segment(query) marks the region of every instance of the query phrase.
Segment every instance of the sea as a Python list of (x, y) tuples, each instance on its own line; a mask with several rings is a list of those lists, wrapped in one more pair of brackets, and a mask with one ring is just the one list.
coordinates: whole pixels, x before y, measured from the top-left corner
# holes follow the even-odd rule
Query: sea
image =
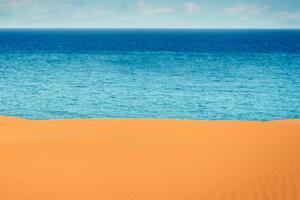
[(73, 118), (141, 118), (197, 120), (229, 120), (262, 121), (300, 118), (300, 29), (136, 29), (0, 29), (0, 115), (20, 117), (41, 120)]

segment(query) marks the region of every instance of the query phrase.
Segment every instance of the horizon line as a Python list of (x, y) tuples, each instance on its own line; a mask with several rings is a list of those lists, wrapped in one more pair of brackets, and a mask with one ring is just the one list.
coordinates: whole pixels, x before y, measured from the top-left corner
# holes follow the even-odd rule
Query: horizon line
[(286, 30), (291, 29), (296, 30), (300, 30), (300, 27), (0, 27), (0, 29), (142, 29), (159, 29), (172, 30), (176, 29), (189, 30), (187, 29), (194, 30), (211, 30), (215, 29), (232, 30), (251, 30), (249, 29), (255, 30), (253, 29), (260, 30), (272, 30), (277, 29)]

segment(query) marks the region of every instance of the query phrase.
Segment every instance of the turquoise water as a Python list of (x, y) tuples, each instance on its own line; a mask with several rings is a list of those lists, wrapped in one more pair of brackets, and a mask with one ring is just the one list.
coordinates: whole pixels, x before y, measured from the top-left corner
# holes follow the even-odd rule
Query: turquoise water
[(266, 120), (296, 118), (300, 118), (300, 31), (278, 30), (270, 31), (254, 30), (152, 30), (20, 30), (0, 30), (0, 115), (18, 116), (33, 119), (94, 118), (166, 118), (189, 119), (230, 120)]

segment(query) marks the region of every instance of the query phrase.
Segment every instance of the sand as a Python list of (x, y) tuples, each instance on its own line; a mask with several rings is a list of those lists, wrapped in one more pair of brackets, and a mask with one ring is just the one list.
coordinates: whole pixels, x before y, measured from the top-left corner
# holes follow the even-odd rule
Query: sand
[(300, 200), (300, 120), (292, 120), (268, 122), (239, 122), (227, 121), (221, 122), (203, 121), (149, 120), (72, 120), (50, 121), (33, 121), (15, 118), (0, 117), (0, 200), (202, 200)]

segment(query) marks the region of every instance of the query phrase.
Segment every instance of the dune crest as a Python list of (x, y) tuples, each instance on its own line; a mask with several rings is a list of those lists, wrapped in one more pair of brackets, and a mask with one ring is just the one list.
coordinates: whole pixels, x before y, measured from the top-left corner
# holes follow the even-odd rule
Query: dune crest
[(150, 120), (68, 120), (34, 121), (17, 118), (0, 117), (0, 200), (7, 200), (146, 200), (200, 200), (295, 200), (300, 199), (300, 120), (291, 120), (268, 122), (211, 121)]

